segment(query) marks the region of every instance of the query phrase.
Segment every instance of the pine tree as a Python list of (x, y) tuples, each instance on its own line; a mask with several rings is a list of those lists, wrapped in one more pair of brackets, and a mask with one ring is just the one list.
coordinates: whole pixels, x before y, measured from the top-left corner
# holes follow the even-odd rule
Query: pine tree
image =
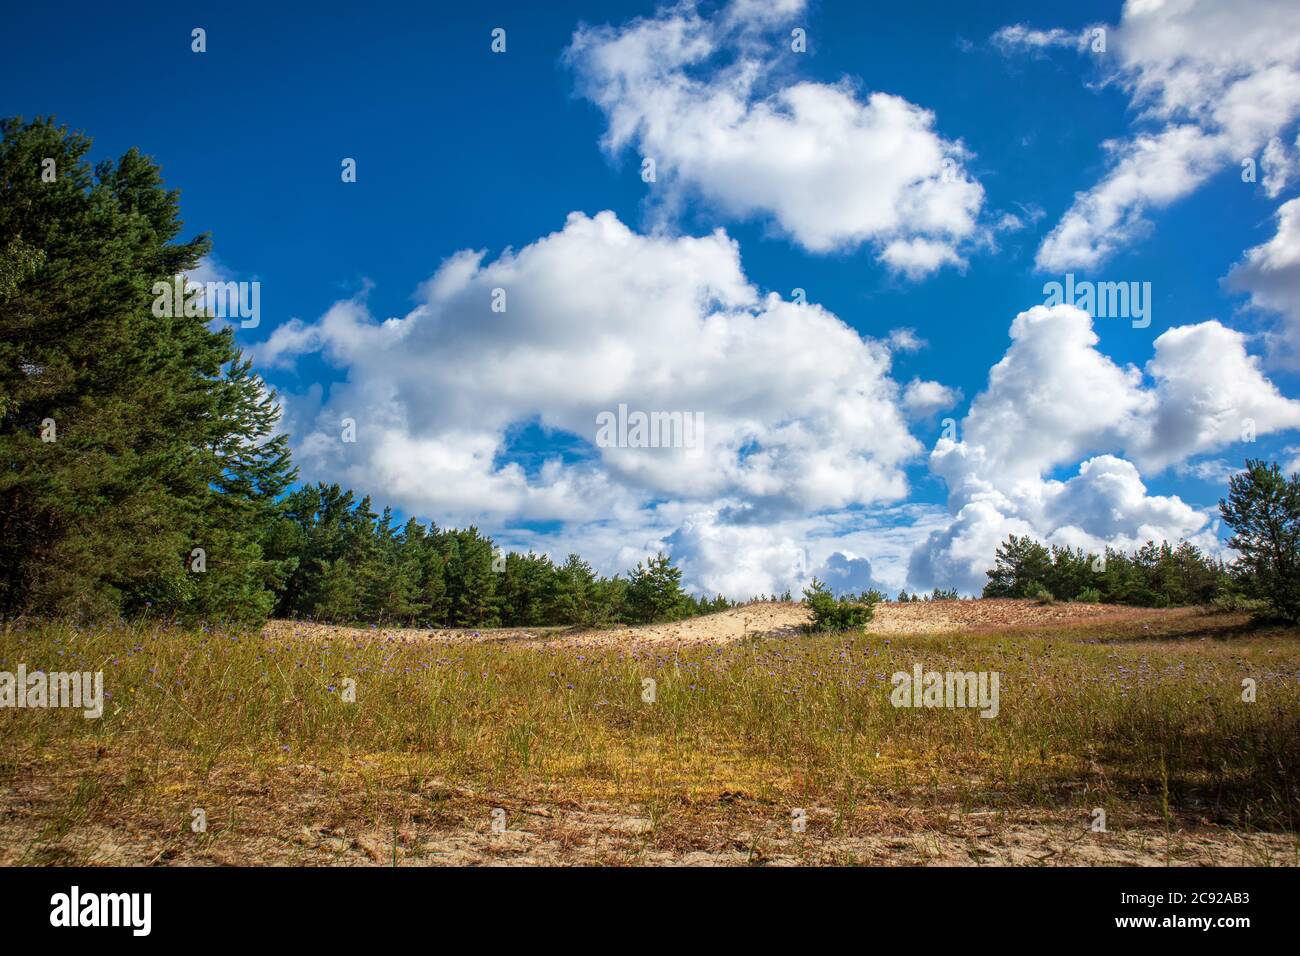
[(499, 621), (499, 611), (496, 592), (497, 574), (493, 569), (495, 554), (491, 540), (481, 536), (476, 528), (472, 526), (468, 529), (446, 532), (441, 537), (445, 549), (448, 598), (450, 608), (449, 623), (461, 627), (494, 627)]
[(1270, 465), (1261, 460), (1248, 460), (1244, 471), (1230, 477), (1228, 499), (1220, 501), (1220, 512), (1224, 520), (1235, 532), (1228, 545), (1241, 553), (1241, 564), (1247, 569), (1249, 586), (1255, 595), (1267, 600), (1273, 613), (1286, 620), (1300, 620), (1300, 474), (1292, 474), (1288, 479), (1276, 463)]
[(1023, 598), (1031, 595), (1036, 586), (1045, 587), (1051, 566), (1051, 558), (1048, 549), (1028, 536), (1010, 535), (1005, 543), (998, 545), (995, 557), (995, 567), (987, 572), (989, 580), (982, 592), (984, 598), (1008, 597)]
[[(262, 556), (266, 528), (254, 518), (293, 477), (284, 442), (270, 436), (276, 414), (260, 380), (240, 361), (231, 330), (211, 331), (204, 315), (154, 315), (154, 285), (195, 267), (210, 245), (204, 236), (179, 245), (178, 193), (164, 190), (158, 168), (134, 149), (91, 170), (86, 160), (91, 141), (46, 119), (0, 121), (0, 461), (0, 612), (94, 617), (149, 610), (183, 615), (255, 620), (270, 610), (272, 588), (287, 568)], [(54, 180), (42, 181), (47, 159), (53, 161)]]
[(397, 532), (392, 528), (392, 509), (386, 507), (376, 522), (372, 525), (373, 535), (367, 540), (364, 552), (358, 556), (354, 572), (358, 578), (360, 590), (360, 620), (382, 624), (410, 621), (417, 610), (416, 597), (419, 581), (419, 565), (412, 561), (404, 560)]
[(502, 622), (506, 626), (530, 627), (544, 625), (547, 606), (551, 606), (555, 583), (555, 569), (549, 558), (537, 555), (530, 551), (525, 555), (512, 552), (506, 557), (504, 569), (498, 588)]
[(547, 624), (573, 624), (584, 625), (591, 624), (594, 619), (592, 605), (595, 599), (596, 577), (591, 567), (576, 554), (570, 553), (563, 565), (556, 569), (554, 586), (546, 613)]
[(656, 556), (643, 563), (639, 563), (630, 575), (627, 598), (629, 619), (635, 623), (655, 623), (674, 619), (682, 615), (688, 597), (681, 586), (682, 571), (672, 564), (671, 559), (661, 551)]
[(592, 589), (591, 614), (589, 623), (596, 625), (606, 625), (630, 620), (631, 616), (628, 609), (629, 593), (629, 581), (616, 573), (612, 578), (598, 578)]
[(410, 519), (402, 531), (398, 556), (399, 563), (412, 569), (415, 585), (410, 600), (410, 624), (427, 626), (443, 622), (446, 609), (443, 561), (435, 546), (436, 526), (431, 526), (428, 534), (416, 519)]

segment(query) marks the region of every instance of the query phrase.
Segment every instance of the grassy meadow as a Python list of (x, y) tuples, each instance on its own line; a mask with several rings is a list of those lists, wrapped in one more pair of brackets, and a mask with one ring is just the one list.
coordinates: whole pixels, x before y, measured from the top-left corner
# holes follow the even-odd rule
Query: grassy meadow
[[(568, 862), (567, 849), (583, 846), (582, 862), (621, 863), (729, 848), (759, 862), (778, 844), (800, 859), (858, 862), (852, 838), (900, 833), (944, 832), (952, 820), (1049, 822), (1071, 838), (1087, 839), (1094, 808), (1103, 808), (1108, 832), (1166, 835), (1174, 831), (1281, 834), (1267, 862), (1295, 862), (1300, 816), (1300, 643), (1295, 632), (1253, 628), (1240, 616), (1175, 614), (1166, 622), (967, 634), (850, 634), (753, 639), (717, 647), (577, 651), (532, 645), (403, 641), (377, 631), (336, 635), (308, 625), (287, 637), (142, 624), (94, 630), (54, 624), (10, 625), (0, 632), (0, 669), (103, 671), (106, 702), (99, 720), (72, 709), (0, 709), (0, 855), (5, 863), (346, 862), (353, 850), (370, 863), (455, 862), (458, 833), (489, 847), (495, 821), (505, 855), (524, 852), (507, 837), (546, 826), (552, 862)], [(974, 710), (892, 707), (890, 676), (918, 664), (927, 670), (996, 671), (1001, 675), (999, 716), (985, 720)], [(1242, 701), (1242, 679), (1256, 680), (1257, 700)], [(807, 829), (791, 835), (791, 815), (805, 813)], [(645, 701), (646, 677), (654, 680), (654, 702)]]

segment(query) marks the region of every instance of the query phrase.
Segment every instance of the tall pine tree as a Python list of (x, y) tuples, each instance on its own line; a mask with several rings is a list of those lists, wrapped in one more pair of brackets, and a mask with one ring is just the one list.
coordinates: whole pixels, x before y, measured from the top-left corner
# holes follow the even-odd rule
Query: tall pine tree
[(0, 120), (0, 612), (95, 617), (146, 610), (191, 617), (257, 620), (267, 614), (285, 567), (264, 557), (266, 517), (293, 476), (285, 438), (271, 435), (277, 416), (275, 397), (240, 357), (230, 329), (212, 331), (204, 315), (154, 315), (154, 285), (195, 267), (210, 245), (205, 236), (179, 244), (178, 193), (164, 189), (158, 167), (134, 149), (91, 170), (86, 158), (91, 141), (49, 121)]

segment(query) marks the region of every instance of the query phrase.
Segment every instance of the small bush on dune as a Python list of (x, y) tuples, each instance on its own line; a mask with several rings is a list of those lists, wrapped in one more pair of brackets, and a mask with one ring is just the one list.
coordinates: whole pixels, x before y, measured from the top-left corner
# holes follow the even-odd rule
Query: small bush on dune
[(824, 583), (814, 578), (810, 586), (804, 589), (804, 603), (812, 612), (812, 621), (808, 628), (813, 632), (854, 630), (863, 628), (874, 616), (874, 606), (880, 597), (878, 592), (870, 591), (857, 598), (847, 596), (835, 597)]
[(1248, 613), (1259, 616), (1267, 616), (1270, 610), (1268, 601), (1260, 598), (1252, 598), (1237, 592), (1229, 592), (1217, 596), (1211, 604), (1216, 611), (1244, 613)]

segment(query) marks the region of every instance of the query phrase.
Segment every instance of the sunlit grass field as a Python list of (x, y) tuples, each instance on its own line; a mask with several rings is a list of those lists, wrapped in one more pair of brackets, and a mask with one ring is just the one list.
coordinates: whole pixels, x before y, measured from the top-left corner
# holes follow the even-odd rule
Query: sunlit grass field
[[(304, 861), (300, 830), (391, 833), (391, 863), (406, 858), (418, 833), (490, 828), (492, 810), (502, 808), (512, 830), (564, 808), (599, 808), (636, 816), (638, 846), (669, 848), (725, 838), (731, 813), (785, 827), (795, 808), (807, 810), (815, 833), (831, 836), (945, 814), (1046, 810), (1087, 832), (1093, 809), (1102, 808), (1111, 830), (1209, 828), (1294, 834), (1300, 829), (1300, 644), (1294, 631), (1251, 628), (1241, 618), (1208, 614), (1160, 625), (961, 635), (832, 635), (755, 639), (721, 647), (590, 652), (476, 643), (401, 642), (381, 635), (325, 640), (149, 625), (86, 630), (58, 624), (10, 625), (0, 632), (0, 670), (103, 671), (106, 697), (102, 719), (85, 719), (79, 710), (0, 709), (0, 850), (5, 862), (82, 863), (104, 860), (104, 842), (113, 843), (116, 862), (191, 862), (204, 850), (217, 862)], [(910, 709), (891, 706), (891, 675), (920, 663), (926, 670), (1000, 673), (999, 714), (986, 720), (974, 709)], [(1257, 682), (1254, 703), (1241, 699), (1246, 678)], [(194, 830), (194, 809), (203, 808), (205, 829)]]

